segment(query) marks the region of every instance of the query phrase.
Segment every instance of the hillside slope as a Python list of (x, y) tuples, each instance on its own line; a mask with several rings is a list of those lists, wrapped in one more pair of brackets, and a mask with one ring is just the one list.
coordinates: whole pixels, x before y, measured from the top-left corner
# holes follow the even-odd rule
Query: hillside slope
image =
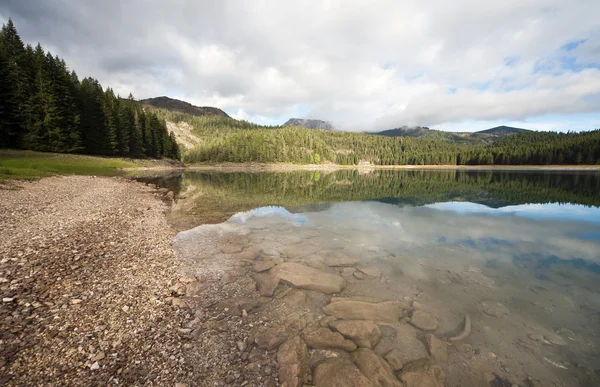
[(197, 116), (204, 116), (208, 115), (230, 117), (223, 110), (213, 107), (198, 107), (187, 102), (171, 98), (164, 96), (159, 97), (139, 100), (138, 102), (144, 105), (149, 105), (158, 108), (176, 111)]

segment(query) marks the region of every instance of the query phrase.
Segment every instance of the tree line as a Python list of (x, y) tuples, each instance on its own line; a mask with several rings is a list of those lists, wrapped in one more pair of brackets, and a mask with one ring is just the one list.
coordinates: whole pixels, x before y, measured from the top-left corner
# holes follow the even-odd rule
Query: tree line
[(78, 153), (139, 158), (143, 157), (180, 159), (180, 151), (173, 134), (168, 133), (165, 122), (152, 113), (146, 111), (136, 102), (131, 94), (125, 99), (120, 97), (110, 88), (104, 89), (97, 80), (88, 77), (80, 81), (75, 71), (70, 71), (63, 59), (43, 50), (39, 43), (35, 48), (30, 45), (24, 45), (11, 19), (3, 25), (0, 34), (0, 148), (8, 148), (67, 153)]
[(389, 137), (366, 134), (310, 129), (299, 127), (265, 127), (225, 117), (193, 117), (180, 113), (175, 114), (158, 109), (156, 113), (175, 121), (185, 121), (194, 127), (195, 134), (202, 140), (200, 145), (188, 151), (184, 160), (191, 163), (222, 162), (297, 163), (308, 164), (333, 163), (343, 165), (504, 165), (600, 164), (600, 130), (578, 133), (526, 132), (508, 135), (490, 144), (469, 144), (414, 137)]

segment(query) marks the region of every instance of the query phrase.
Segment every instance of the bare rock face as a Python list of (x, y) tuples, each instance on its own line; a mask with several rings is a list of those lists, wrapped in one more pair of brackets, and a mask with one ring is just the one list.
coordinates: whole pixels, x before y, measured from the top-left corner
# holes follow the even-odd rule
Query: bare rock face
[(398, 371), (402, 369), (403, 368), (403, 364), (402, 355), (399, 349), (395, 348), (396, 349), (393, 349), (385, 355), (385, 359), (388, 363), (392, 369), (394, 371)]
[(350, 360), (339, 358), (324, 361), (315, 369), (314, 380), (315, 387), (372, 387), (374, 386), (368, 378), (363, 375), (355, 365)]
[(430, 313), (420, 310), (415, 310), (412, 315), (410, 322), (410, 324), (422, 330), (427, 331), (434, 331), (437, 327), (437, 320), (436, 316)]
[(340, 333), (331, 331), (330, 329), (322, 327), (316, 327), (314, 328), (308, 328), (302, 332), (302, 338), (304, 339), (308, 346), (318, 349), (342, 349), (346, 351), (354, 351), (357, 347), (354, 342), (346, 339)]
[(256, 283), (256, 288), (260, 295), (267, 297), (272, 297), (279, 283), (279, 278), (269, 273), (259, 273), (252, 276)]
[(282, 387), (301, 387), (307, 380), (309, 369), (309, 355), (307, 346), (303, 340), (298, 336), (294, 336), (282, 344), (277, 352), (278, 372), (279, 380)]
[(404, 366), (400, 379), (404, 383), (405, 387), (443, 387), (445, 382), (445, 375), (440, 365), (434, 363), (429, 359), (419, 359)]
[(276, 348), (287, 339), (290, 333), (286, 328), (282, 326), (276, 327), (263, 327), (259, 328), (255, 336), (255, 342), (261, 349), (271, 350)]
[(323, 312), (328, 315), (340, 318), (354, 320), (366, 320), (382, 322), (394, 323), (398, 321), (402, 315), (403, 310), (411, 308), (408, 303), (401, 301), (386, 301), (378, 303), (373, 303), (361, 301), (349, 300), (339, 300), (324, 307)]
[(360, 348), (351, 354), (352, 358), (359, 369), (373, 384), (374, 386), (381, 387), (403, 387), (403, 385), (396, 377), (393, 370), (387, 362), (376, 354), (371, 350), (367, 348)]
[(345, 337), (355, 342), (358, 347), (372, 348), (378, 344), (381, 339), (381, 331), (375, 323), (369, 321), (353, 320), (337, 320), (329, 323), (329, 326), (334, 330), (340, 333)]
[(434, 360), (441, 362), (446, 362), (448, 359), (447, 345), (441, 340), (432, 334), (427, 334), (422, 338), (425, 344), (429, 353)]

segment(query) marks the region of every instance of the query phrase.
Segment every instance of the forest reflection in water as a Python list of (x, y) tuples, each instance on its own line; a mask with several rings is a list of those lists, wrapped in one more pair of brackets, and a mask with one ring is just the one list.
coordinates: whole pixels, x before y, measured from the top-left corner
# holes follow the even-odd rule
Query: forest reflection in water
[(202, 224), (223, 222), (235, 213), (263, 206), (275, 205), (282, 206), (293, 212), (299, 212), (321, 208), (337, 202), (373, 200), (394, 204), (415, 206), (452, 201), (477, 203), (494, 209), (511, 205), (545, 203), (568, 203), (589, 206), (600, 206), (600, 173), (596, 171), (524, 171), (502, 170), (485, 171), (445, 170), (341, 170), (334, 171), (242, 172), (191, 171), (165, 176), (138, 177), (141, 181), (153, 183), (174, 191), (176, 200), (173, 206), (171, 219), (175, 229), (182, 230)]

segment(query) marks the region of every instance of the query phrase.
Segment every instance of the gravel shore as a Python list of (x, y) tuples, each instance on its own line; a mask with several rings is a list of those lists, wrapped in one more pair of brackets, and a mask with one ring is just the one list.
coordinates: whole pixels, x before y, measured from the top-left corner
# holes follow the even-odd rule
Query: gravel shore
[(189, 309), (173, 305), (172, 288), (179, 275), (178, 264), (171, 247), (174, 232), (170, 230), (164, 215), (168, 207), (162, 199), (169, 197), (149, 186), (119, 178), (104, 178), (69, 176), (48, 178), (33, 182), (18, 183), (19, 189), (0, 189), (0, 364), (0, 385), (59, 385), (80, 386), (103, 385), (195, 385), (193, 369), (185, 359), (183, 345), (188, 331), (182, 328), (185, 321), (191, 318)]

